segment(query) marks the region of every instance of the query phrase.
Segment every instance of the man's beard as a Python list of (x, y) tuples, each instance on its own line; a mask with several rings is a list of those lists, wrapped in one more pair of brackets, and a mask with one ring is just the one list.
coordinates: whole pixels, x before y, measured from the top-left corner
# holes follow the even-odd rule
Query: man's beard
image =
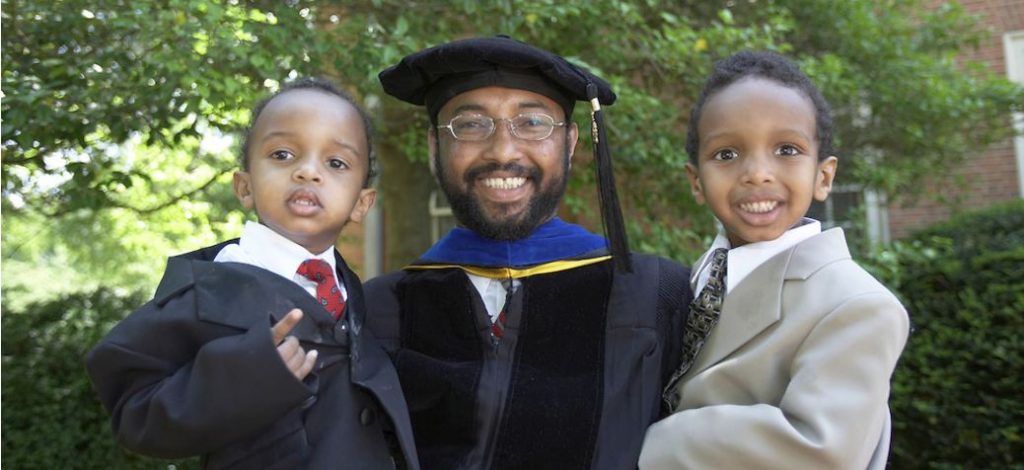
[[(567, 143), (564, 155), (561, 175), (543, 175), (539, 169), (535, 167), (528, 169), (514, 162), (505, 164), (491, 163), (469, 169), (463, 177), (467, 190), (463, 191), (449, 181), (448, 176), (440, 161), (440, 148), (435, 154), (435, 168), (440, 169), (437, 173), (439, 185), (449, 201), (454, 216), (460, 224), (485, 238), (497, 240), (519, 240), (527, 237), (540, 225), (553, 215), (565, 192), (568, 180), (569, 156)], [(523, 215), (512, 219), (504, 219), (499, 212), (494, 220), (489, 219), (481, 203), (471, 192), (477, 178), (481, 174), (503, 170), (515, 176), (527, 177), (527, 183), (535, 185), (535, 193), (530, 199)]]

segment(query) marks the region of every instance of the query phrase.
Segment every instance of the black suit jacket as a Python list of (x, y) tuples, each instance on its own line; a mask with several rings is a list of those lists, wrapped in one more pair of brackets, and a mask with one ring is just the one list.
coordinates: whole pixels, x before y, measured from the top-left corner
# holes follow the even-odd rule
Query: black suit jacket
[[(366, 310), (359, 279), (337, 254), (338, 274), (349, 292), (344, 320), (337, 322), (304, 290), (291, 281), (257, 267), (236, 263), (212, 263), (222, 244), (170, 259), (155, 298), (123, 320), (91, 351), (87, 359), (88, 370), (104, 406), (110, 411), (115, 435), (124, 447), (156, 458), (202, 455), (205, 468), (387, 468), (404, 465), (418, 467), (406, 406), (392, 363), (369, 330), (362, 328)], [(298, 338), (305, 349), (318, 349), (319, 355), (313, 372), (302, 381), (296, 380), (280, 358), (271, 339), (270, 327), (296, 306), (305, 314), (290, 334)]]

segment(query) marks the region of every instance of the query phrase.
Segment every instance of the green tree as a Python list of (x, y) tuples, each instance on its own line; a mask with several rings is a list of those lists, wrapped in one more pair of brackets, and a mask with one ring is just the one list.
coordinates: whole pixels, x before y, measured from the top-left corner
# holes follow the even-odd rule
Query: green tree
[[(377, 122), (389, 270), (397, 268), (427, 248), (429, 218), (423, 204), (434, 185), (427, 170), (426, 113), (382, 94), (375, 74), (411, 52), (455, 38), (503, 33), (554, 50), (608, 78), (621, 99), (608, 110), (609, 132), (633, 247), (690, 262), (714, 230), (709, 213), (694, 205), (681, 170), (687, 159), (683, 147), (689, 107), (713, 62), (739, 49), (772, 49), (795, 57), (820, 86), (834, 107), (841, 164), (839, 182), (855, 181), (899, 196), (914, 195), (923, 176), (944, 171), (975, 151), (1010, 135), (1009, 116), (1024, 103), (1024, 92), (980, 65), (956, 60), (960, 52), (975, 45), (984, 33), (960, 5), (908, 0), (762, 0), (738, 2), (680, 2), (660, 0), (519, 0), (453, 1), (366, 0), (358, 2), (195, 0), (62, 0), (51, 2), (4, 1), (2, 15), (2, 218), (3, 298), (5, 331), (34, 331), (33, 313), (44, 299), (53, 301), (46, 311), (67, 311), (35, 286), (95, 288), (99, 285), (151, 291), (166, 255), (237, 235), (243, 220), (228, 186), (238, 147), (223, 142), (247, 123), (249, 107), (283, 81), (302, 75), (330, 75), (365, 99)], [(564, 212), (599, 232), (586, 135), (581, 143)], [(4, 394), (32, 393), (35, 380), (77, 400), (89, 400), (84, 381), (53, 385), (50, 375), (27, 374), (4, 383)], [(25, 371), (78, 361), (92, 339), (71, 338), (59, 358), (46, 354)], [(10, 353), (5, 335), (4, 369), (29, 355)], [(4, 447), (21, 438), (4, 421)], [(574, 118), (587, 130), (587, 111), (580, 106)], [(46, 328), (64, 332), (63, 319)], [(106, 440), (101, 430), (84, 433)]]
[(55, 267), (75, 286), (107, 285), (151, 288), (167, 253), (207, 244), (226, 234), (236, 234), (241, 218), (226, 184), (236, 163), (231, 148), (216, 141), (245, 125), (249, 106), (286, 77), (322, 72), (338, 49), (321, 40), (312, 11), (304, 3), (190, 1), (92, 1), (73, 0), (54, 2), (5, 1), (3, 12), (2, 132), (3, 244), (5, 292), (51, 276)]
[[(4, 64), (3, 182), (5, 218), (33, 210), (53, 220), (116, 209), (146, 219), (187, 199), (231, 200), (212, 196), (219, 177), (231, 169), (231, 159), (195, 151), (191, 167), (163, 166), (168, 189), (145, 205), (124, 198), (133, 186), (151, 184), (153, 167), (117, 145), (134, 137), (155, 148), (187, 148), (184, 140), (205, 130), (231, 134), (245, 121), (245, 109), (276, 83), (296, 75), (329, 74), (357, 89), (377, 113), (385, 172), (381, 186), (388, 219), (389, 267), (398, 267), (425, 248), (427, 216), (421, 205), (433, 185), (426, 173), (425, 115), (380, 93), (375, 74), (412, 51), (457, 37), (505, 33), (559, 52), (598, 71), (615, 85), (621, 101), (609, 110), (610, 135), (634, 242), (638, 247), (687, 259), (711, 231), (710, 216), (695, 207), (684, 189), (682, 144), (689, 104), (714, 60), (744, 48), (774, 49), (796, 57), (820, 85), (835, 108), (842, 165), (839, 181), (857, 181), (896, 195), (914, 194), (920, 178), (959, 162), (967, 152), (1009, 135), (1009, 111), (1024, 99), (1021, 90), (972, 63), (956, 63), (956, 53), (976, 44), (982, 32), (957, 3), (930, 10), (917, 0), (827, 2), (818, 0), (776, 0), (723, 4), (609, 0), (578, 2), (539, 0), (471, 2), (416, 2), (385, 0), (332, 4), (317, 2), (123, 1), (91, 2), (71, 0), (43, 7), (31, 2), (9, 2), (4, 11)], [(578, 163), (567, 211), (593, 226), (591, 176), (584, 161)], [(585, 124), (585, 109), (575, 117)]]

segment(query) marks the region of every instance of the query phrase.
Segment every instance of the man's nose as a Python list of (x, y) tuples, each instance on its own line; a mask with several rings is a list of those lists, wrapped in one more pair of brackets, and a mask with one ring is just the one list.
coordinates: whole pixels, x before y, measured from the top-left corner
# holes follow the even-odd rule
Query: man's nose
[(489, 140), (489, 146), (483, 157), (502, 164), (518, 160), (522, 157), (521, 148), (521, 141), (513, 135), (509, 121), (505, 120), (495, 120), (495, 130)]

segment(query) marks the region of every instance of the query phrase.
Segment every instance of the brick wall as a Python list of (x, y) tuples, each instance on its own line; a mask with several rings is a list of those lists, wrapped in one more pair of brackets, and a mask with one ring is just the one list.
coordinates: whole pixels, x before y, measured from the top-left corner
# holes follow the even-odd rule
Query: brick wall
[[(917, 229), (945, 220), (956, 212), (986, 207), (993, 204), (1021, 197), (1015, 151), (1011, 140), (993, 146), (976, 156), (968, 156), (966, 164), (947, 177), (937, 177), (931, 182), (921, 198), (889, 207), (890, 232), (893, 239), (904, 237)], [(977, 50), (966, 50), (962, 58), (988, 63), (994, 73), (1006, 77), (1003, 38), (1004, 33), (1024, 30), (1024, 0), (962, 0), (961, 4), (972, 14), (980, 15), (983, 26), (992, 30)], [(946, 2), (931, 2), (936, 5)]]

